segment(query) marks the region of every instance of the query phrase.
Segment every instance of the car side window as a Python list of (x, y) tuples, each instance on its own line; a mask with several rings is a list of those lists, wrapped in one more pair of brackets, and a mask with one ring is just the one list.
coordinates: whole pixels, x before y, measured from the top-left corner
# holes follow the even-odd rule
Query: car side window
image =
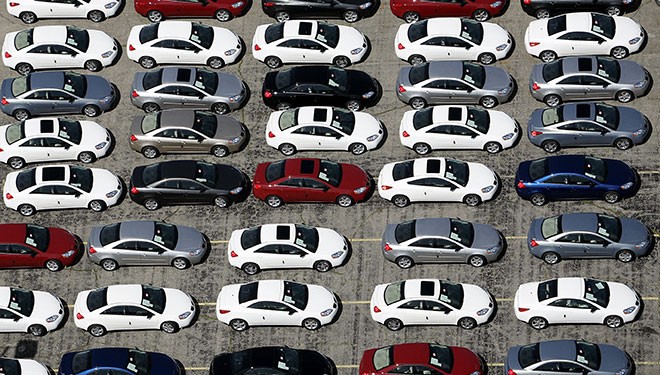
[(172, 138), (181, 138), (178, 129), (165, 129), (154, 135), (155, 137)]
[(20, 316), (6, 309), (0, 308), (0, 319), (15, 320), (21, 319), (20, 318)]
[(54, 189), (54, 194), (59, 195), (66, 195), (70, 196), (81, 195), (81, 193), (75, 189), (72, 188), (67, 186), (56, 185)]
[(456, 250), (460, 250), (461, 248), (460, 246), (448, 240), (440, 238), (435, 238), (434, 243), (434, 247), (436, 248), (447, 249)]
[(49, 91), (48, 94), (47, 94), (50, 100), (65, 101), (74, 100), (76, 99), (72, 96), (62, 91), (56, 91), (52, 90), (54, 91)]
[(127, 241), (117, 245), (114, 247), (115, 249), (130, 250), (136, 250), (138, 249), (137, 245), (137, 241)]
[(558, 299), (548, 304), (549, 306), (558, 307), (568, 307), (568, 299)]
[(75, 55), (78, 53), (77, 52), (70, 48), (65, 46), (57, 45), (52, 45), (50, 49), (50, 53), (54, 54), (67, 55)]
[(282, 182), (279, 184), (280, 186), (297, 187), (304, 187), (304, 183), (303, 179), (297, 178), (291, 178), (287, 180)]
[(179, 91), (177, 86), (166, 86), (156, 91), (156, 93), (163, 94), (178, 95), (178, 91)]
[(270, 301), (260, 301), (254, 303), (247, 307), (249, 308), (265, 310), (280, 311), (291, 311), (291, 308), (284, 304), (278, 302)]
[(152, 45), (152, 47), (159, 48), (163, 48), (174, 49), (175, 47), (175, 41), (170, 39), (166, 39), (157, 42)]
[(155, 188), (164, 189), (178, 189), (178, 184), (176, 180), (166, 180), (156, 185)]
[(320, 44), (314, 41), (308, 40), (301, 40), (300, 43), (300, 48), (311, 50), (323, 50), (328, 49)]
[(412, 300), (414, 301), (409, 301), (402, 304), (397, 308), (405, 309), (422, 310), (423, 308), (423, 301), (421, 300)]
[(573, 243), (579, 243), (580, 241), (580, 235), (577, 233), (569, 233), (557, 239), (556, 242)]
[(580, 77), (578, 76), (569, 76), (571, 77), (567, 77), (558, 82), (558, 84), (563, 85), (580, 85)]
[(388, 373), (397, 374), (415, 374), (414, 369), (415, 366), (409, 365), (402, 365), (398, 366), (394, 369), (389, 371)]
[(444, 89), (446, 88), (446, 84), (445, 80), (434, 80), (428, 83), (423, 86), (424, 88), (437, 89)]
[(107, 309), (102, 312), (101, 311), (101, 315), (117, 315), (121, 316), (125, 315), (125, 308), (126, 306), (121, 305), (119, 306), (114, 306)]
[(594, 34), (586, 32), (569, 32), (559, 37), (558, 39), (562, 40), (581, 41), (604, 41), (604, 39)]
[(303, 180), (303, 186), (307, 188), (318, 189), (325, 189), (326, 187), (327, 186), (318, 181), (311, 179), (306, 178), (304, 179)]
[(156, 252), (160, 250), (160, 248), (154, 244), (148, 242), (142, 241), (136, 241), (136, 249), (139, 251), (143, 251)]
[(52, 53), (51, 50), (50, 45), (39, 45), (41, 46), (37, 46), (28, 51), (28, 53), (48, 54), (51, 53)]
[(453, 47), (466, 48), (471, 46), (471, 44), (459, 38), (453, 37), (447, 37), (446, 40), (447, 46)]
[(44, 138), (43, 141), (43, 145), (46, 147), (57, 147), (62, 148), (70, 145), (67, 144), (67, 143), (57, 138)]
[(37, 91), (30, 94), (25, 97), (25, 99), (34, 100), (48, 100), (48, 95), (46, 91), (42, 90), (41, 91)]
[(420, 178), (422, 179), (413, 180), (408, 182), (408, 184), (413, 185), (431, 187), (447, 188), (451, 188), (455, 186), (446, 181), (442, 179), (438, 178)]
[(583, 367), (575, 363), (567, 362), (561, 362), (559, 365), (559, 371), (573, 373), (581, 373), (579, 374), (585, 373), (586, 369)]
[(48, 186), (42, 186), (33, 190), (30, 194), (54, 194), (54, 186), (50, 185), (46, 185)]
[(410, 244), (409, 246), (413, 247), (417, 247), (434, 248), (434, 244), (435, 244), (434, 240), (431, 238), (424, 238), (416, 241)]
[(178, 50), (193, 51), (200, 50), (200, 48), (189, 42), (181, 40), (175, 40), (174, 43), (174, 48)]
[(43, 147), (44, 145), (44, 138), (33, 138), (31, 139), (30, 139), (21, 144), (19, 147)]
[(447, 37), (433, 37), (421, 43), (422, 45), (441, 46), (450, 46), (447, 42)]
[(463, 126), (454, 125), (452, 128), (452, 133), (455, 135), (473, 137), (473, 136), (477, 136), (479, 135), (475, 132)]
[(550, 184), (568, 184), (568, 176), (562, 174), (558, 174), (560, 175), (551, 176), (544, 180), (543, 183)]
[(585, 233), (583, 234), (582, 235), (582, 243), (589, 244), (591, 244), (606, 245), (610, 243), (609, 241), (603, 238), (593, 234)]
[(127, 305), (126, 307), (125, 305), (125, 315), (134, 316), (148, 316), (153, 314), (149, 312), (149, 311), (140, 307), (136, 306)]
[(427, 133), (439, 134), (443, 134), (448, 135), (452, 134), (452, 126), (450, 125), (441, 125), (434, 127), (427, 131)]
[(279, 254), (279, 245), (274, 244), (270, 244), (262, 247), (261, 248), (254, 251), (255, 253), (264, 254)]
[(339, 133), (334, 130), (327, 127), (318, 126), (317, 125), (316, 130), (317, 135), (325, 137), (333, 138), (342, 137), (340, 133)]
[(570, 175), (568, 179), (568, 183), (571, 185), (579, 185), (583, 186), (592, 184), (592, 181), (585, 177), (576, 175)]
[(604, 86), (609, 84), (604, 80), (597, 77), (591, 76), (582, 76), (581, 81), (583, 85), (596, 86)]
[(190, 87), (187, 87), (183, 86), (179, 88), (178, 94), (182, 96), (193, 97), (201, 96), (205, 96), (206, 95), (197, 90)]
[(277, 47), (290, 48), (301, 48), (300, 45), (300, 39), (288, 39), (290, 40), (286, 40), (278, 44)]
[(446, 313), (450, 312), (452, 311), (448, 307), (441, 303), (436, 301), (430, 301), (426, 300), (428, 301), (424, 301), (424, 308), (425, 310), (434, 311), (440, 311)]
[(561, 371), (560, 368), (561, 363), (559, 362), (549, 362), (539, 366), (534, 370), (539, 371), (544, 371), (557, 372)]
[(286, 255), (295, 255), (299, 256), (303, 254), (307, 254), (305, 252), (293, 246), (285, 244), (281, 244), (279, 249), (281, 254)]
[(188, 180), (180, 180), (179, 183), (179, 189), (187, 190), (200, 191), (204, 190), (206, 188), (205, 187), (194, 181)]
[(447, 89), (451, 90), (464, 91), (469, 91), (471, 88), (466, 84), (462, 82), (454, 80), (448, 80), (446, 85)]
[(179, 131), (180, 135), (179, 138), (182, 138), (190, 140), (197, 140), (202, 139), (199, 135), (194, 132), (190, 130), (184, 129), (180, 129)]
[(314, 126), (304, 126), (297, 129), (292, 132), (294, 134), (314, 135), (316, 135), (316, 127)]

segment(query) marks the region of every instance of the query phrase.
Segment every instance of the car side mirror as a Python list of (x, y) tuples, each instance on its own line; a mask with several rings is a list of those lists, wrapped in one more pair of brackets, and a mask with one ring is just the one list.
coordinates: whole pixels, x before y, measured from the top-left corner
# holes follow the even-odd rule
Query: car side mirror
[(327, 49), (326, 48), (322, 48), (319, 50), (321, 53), (325, 53)]
[(148, 319), (152, 319), (154, 315), (154, 314), (149, 313), (146, 317)]
[(450, 310), (445, 310), (443, 311), (445, 315), (448, 315), (450, 312)]
[(158, 250), (158, 254), (162, 254), (166, 252), (164, 251), (166, 250), (160, 249)]
[(65, 145), (62, 147), (66, 150), (69, 150), (70, 149), (70, 145)]
[(304, 258), (306, 255), (306, 253), (301, 253), (300, 256), (300, 258)]
[(76, 193), (74, 196), (77, 198), (80, 198), (81, 196), (81, 194), (80, 193)]
[(453, 191), (457, 189), (455, 186), (451, 186), (450, 189), (450, 191)]
[(339, 140), (343, 137), (341, 135), (337, 135), (335, 138), (338, 140)]
[(13, 320), (14, 322), (18, 322), (21, 318), (20, 316), (16, 316)]
[(606, 130), (602, 130), (601, 133), (601, 135), (605, 135), (610, 132)]
[(203, 95), (198, 95), (198, 99), (200, 100), (204, 99), (205, 96)]
[(73, 103), (75, 100), (75, 98), (72, 98), (68, 99), (69, 104), (70, 103)]
[(294, 310), (289, 310), (289, 313), (287, 314), (292, 315), (296, 313), (296, 311)]
[(31, 252), (30, 255), (32, 257), (36, 257), (37, 253), (35, 252)]
[(596, 313), (594, 312), (598, 311), (598, 309), (594, 307), (592, 307), (590, 311), (592, 313)]
[(607, 88), (609, 85), (610, 84), (606, 83), (602, 85), (603, 88)]
[(604, 40), (600, 39), (602, 40), (598, 40), (598, 44), (600, 45), (600, 44), (604, 43)]
[(468, 87), (467, 90), (468, 93), (470, 93), (474, 91), (474, 89), (470, 87)]
[(464, 48), (466, 48), (466, 50), (470, 50), (472, 47), (472, 45), (468, 45)]
[(74, 2), (74, 7), (76, 7), (76, 8), (81, 6), (83, 4), (80, 2), (76, 2), (75, 4)]
[(475, 139), (477, 136), (477, 134), (474, 134), (470, 137), (473, 139)]

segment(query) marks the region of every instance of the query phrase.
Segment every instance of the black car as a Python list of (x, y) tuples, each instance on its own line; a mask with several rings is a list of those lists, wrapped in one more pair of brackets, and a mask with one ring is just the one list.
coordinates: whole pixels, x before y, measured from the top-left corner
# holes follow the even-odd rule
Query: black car
[(210, 375), (232, 375), (255, 374), (290, 375), (332, 375), (336, 373), (336, 368), (329, 358), (318, 352), (310, 350), (294, 349), (286, 347), (258, 347), (232, 353), (220, 354), (213, 359), (210, 368)]
[(587, 12), (592, 11), (604, 13), (614, 16), (629, 12), (634, 10), (639, 0), (521, 0), (522, 9), (529, 15), (533, 16), (539, 19), (546, 18), (560, 14), (574, 12)]
[(75, 352), (65, 353), (61, 360), (58, 371), (58, 375), (97, 374), (129, 374), (134, 373), (148, 375), (179, 375), (183, 374), (183, 369), (176, 360), (164, 354), (155, 352), (146, 352), (138, 349), (126, 348), (98, 348)]
[(284, 110), (293, 107), (317, 105), (344, 107), (356, 112), (362, 108), (374, 106), (380, 99), (382, 90), (378, 81), (366, 73), (355, 70), (346, 70), (338, 68), (325, 66), (307, 66), (303, 67), (296, 67), (286, 70), (270, 72), (266, 75), (262, 90), (262, 96), (265, 104), (273, 109)]
[(135, 202), (143, 205), (149, 210), (155, 210), (165, 205), (210, 204), (225, 208), (234, 203), (244, 201), (250, 193), (251, 187), (249, 178), (243, 172), (236, 168), (228, 165), (207, 163), (202, 161), (187, 161), (169, 161), (136, 167), (133, 171), (130, 183), (130, 198)]
[(362, 18), (371, 16), (376, 13), (379, 5), (379, 0), (262, 0), (262, 8), (265, 14), (276, 19), (279, 22), (283, 22), (293, 18), (341, 18), (350, 23), (355, 22)]

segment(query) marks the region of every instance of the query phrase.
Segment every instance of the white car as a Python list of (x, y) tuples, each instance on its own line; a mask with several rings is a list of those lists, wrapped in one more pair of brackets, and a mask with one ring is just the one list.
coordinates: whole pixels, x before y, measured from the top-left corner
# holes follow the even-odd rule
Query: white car
[(47, 367), (41, 363), (37, 361), (29, 359), (24, 359), (0, 357), (0, 369), (3, 369), (0, 373), (9, 375), (18, 374), (41, 375), (50, 375), (51, 371)]
[(380, 170), (378, 182), (378, 192), (381, 197), (390, 201), (398, 207), (404, 207), (413, 202), (462, 202), (470, 206), (476, 206), (493, 198), (498, 189), (499, 179), (495, 173), (483, 164), (446, 158), (420, 158), (418, 159), (389, 163)]
[(574, 277), (566, 277), (537, 282), (531, 282), (520, 285), (515, 295), (514, 302), (514, 311), (517, 318), (536, 329), (543, 329), (552, 324), (604, 324), (612, 328), (616, 328), (635, 319), (640, 311), (640, 297), (632, 288), (620, 283), (602, 281), (588, 278)]
[(311, 20), (293, 20), (269, 25), (260, 25), (256, 29), (252, 44), (252, 51), (254, 58), (264, 63), (269, 67), (274, 69), (288, 63), (300, 64), (305, 63), (316, 63), (333, 64), (338, 67), (343, 68), (362, 61), (368, 52), (369, 44), (366, 37), (360, 32), (352, 27), (335, 25), (321, 21)]
[(477, 61), (483, 64), (491, 64), (498, 60), (504, 59), (511, 51), (513, 47), (513, 38), (507, 31), (497, 24), (485, 22), (479, 22), (465, 18), (446, 18), (434, 18), (400, 26), (395, 37), (394, 46), (397, 57), (414, 65), (418, 65), (427, 61), (444, 60), (466, 60)]
[(229, 262), (232, 266), (239, 268), (249, 275), (253, 275), (264, 269), (307, 268), (312, 268), (319, 272), (326, 272), (343, 264), (349, 254), (349, 244), (347, 239), (335, 231), (327, 228), (313, 227), (300, 224), (267, 224), (259, 226), (232, 231), (227, 251)]
[(434, 150), (443, 149), (463, 149), (484, 150), (492, 154), (500, 152), (513, 146), (520, 136), (520, 128), (513, 118), (501, 111), (487, 110), (471, 106), (453, 106), (435, 106), (419, 110), (410, 110), (405, 113), (400, 123), (399, 137), (403, 146), (413, 149), (418, 155), (425, 155)]
[(225, 28), (209, 26), (198, 22), (180, 21), (164, 21), (151, 24), (134, 26), (130, 32), (127, 43), (127, 54), (128, 58), (140, 64), (143, 68), (150, 69), (159, 64), (182, 64), (207, 65), (216, 70), (228, 64), (235, 63), (241, 55), (242, 43), (240, 37), (230, 30)]
[(646, 33), (640, 24), (630, 18), (619, 16), (613, 16), (597, 13), (588, 13), (570, 13), (547, 19), (542, 19), (531, 21), (525, 33), (524, 44), (528, 53), (546, 62), (551, 62), (558, 57), (580, 55), (610, 55), (615, 58), (620, 59), (627, 57), (631, 53), (638, 52), (644, 44)]
[(94, 168), (88, 168), (72, 165), (56, 165), (54, 166), (40, 166), (21, 171), (12, 172), (6, 175), (3, 191), (3, 199), (6, 206), (17, 211), (25, 216), (30, 216), (41, 210), (47, 210), (81, 208), (88, 208), (96, 212), (100, 212), (117, 203), (122, 194), (123, 183), (116, 175), (104, 169)]
[(113, 285), (92, 290), (83, 291), (77, 294), (73, 313), (75, 325), (79, 328), (89, 332), (93, 337), (100, 337), (110, 331), (127, 330), (161, 330), (167, 333), (175, 333), (180, 329), (190, 325), (195, 315), (196, 309), (195, 304), (191, 296), (178, 289), (154, 287), (150, 285), (128, 284), (124, 285)]
[(121, 0), (54, 0), (50, 1), (34, 0), (6, 0), (7, 8), (9, 14), (20, 19), (27, 24), (32, 24), (43, 18), (86, 18), (94, 22), (100, 22), (115, 15), (122, 6)]
[(494, 311), (494, 302), (492, 296), (486, 291), (477, 285), (456, 283), (444, 280), (432, 279), (413, 279), (386, 284), (376, 285), (370, 303), (370, 313), (373, 320), (384, 325), (390, 330), (395, 331), (409, 325), (457, 325), (464, 329), (472, 329), (489, 321)]
[(106, 156), (112, 146), (112, 138), (108, 130), (95, 122), (71, 120), (62, 118), (51, 117), (30, 119), (0, 127), (0, 161), (7, 164), (14, 169), (21, 169), (28, 163), (70, 160), (77, 160), (83, 163), (90, 163), (99, 158)]
[(326, 151), (324, 150), (348, 151), (355, 155), (359, 155), (379, 147), (384, 137), (384, 127), (378, 119), (367, 113), (350, 111), (342, 108), (313, 106), (274, 112), (270, 115), (266, 128), (266, 144), (279, 150), (282, 154), (289, 156), (303, 150)]
[(33, 291), (19, 288), (9, 287), (0, 287), (0, 332), (25, 332), (30, 333), (35, 336), (41, 336), (58, 328), (64, 317), (64, 308), (60, 299), (52, 294), (47, 292), (39, 291)]
[(334, 320), (339, 308), (338, 302), (333, 292), (322, 286), (281, 280), (262, 280), (244, 284), (227, 285), (222, 288), (218, 296), (216, 307), (216, 315), (219, 320), (237, 331), (242, 331), (252, 326), (301, 326), (309, 330), (316, 330)]
[(112, 37), (102, 31), (81, 29), (74, 26), (41, 26), (33, 28), (6, 34), (2, 48), (2, 60), (4, 65), (15, 70), (20, 74), (27, 75), (35, 70), (50, 69), (84, 68), (94, 72), (112, 64), (118, 55), (118, 45)]

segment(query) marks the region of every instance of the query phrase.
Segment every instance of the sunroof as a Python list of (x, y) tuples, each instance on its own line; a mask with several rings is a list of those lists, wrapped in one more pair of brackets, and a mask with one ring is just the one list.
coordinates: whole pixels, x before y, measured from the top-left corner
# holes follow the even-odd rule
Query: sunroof
[(592, 59), (590, 58), (578, 58), (578, 70), (582, 72), (587, 71), (592, 71), (593, 67), (592, 66)]
[(54, 130), (54, 122), (53, 120), (45, 119), (43, 120), (41, 120), (40, 123), (41, 133), (52, 133)]
[(313, 121), (316, 122), (324, 122), (327, 120), (327, 116), (328, 110), (325, 108), (318, 108), (314, 109), (313, 117)]
[(435, 282), (431, 281), (421, 281), (420, 294), (423, 296), (432, 296), (436, 293), (434, 293), (435, 286)]
[(176, 80), (179, 82), (186, 82), (190, 81), (192, 70), (190, 69), (184, 69), (180, 68), (179, 70), (178, 68)]
[(311, 35), (312, 25), (312, 23), (310, 22), (301, 22), (299, 25), (299, 32), (298, 30), (299, 35)]
[(576, 117), (581, 118), (590, 118), (591, 116), (591, 105), (589, 104), (577, 104), (576, 107)]
[(65, 172), (65, 168), (63, 167), (44, 167), (42, 171), (42, 180), (45, 181), (63, 181), (64, 179)]
[(301, 173), (304, 174), (312, 174), (314, 170), (314, 161), (312, 160), (302, 160), (301, 163)]
[(429, 173), (440, 173), (440, 167), (441, 165), (440, 160), (436, 159), (431, 159), (427, 160), (427, 165), (426, 172)]
[(448, 111), (448, 120), (451, 121), (460, 121), (462, 117), (462, 109), (457, 107), (450, 107)]
[(290, 228), (291, 227), (287, 226), (278, 225), (276, 229), (276, 239), (279, 240), (289, 240), (290, 238)]

